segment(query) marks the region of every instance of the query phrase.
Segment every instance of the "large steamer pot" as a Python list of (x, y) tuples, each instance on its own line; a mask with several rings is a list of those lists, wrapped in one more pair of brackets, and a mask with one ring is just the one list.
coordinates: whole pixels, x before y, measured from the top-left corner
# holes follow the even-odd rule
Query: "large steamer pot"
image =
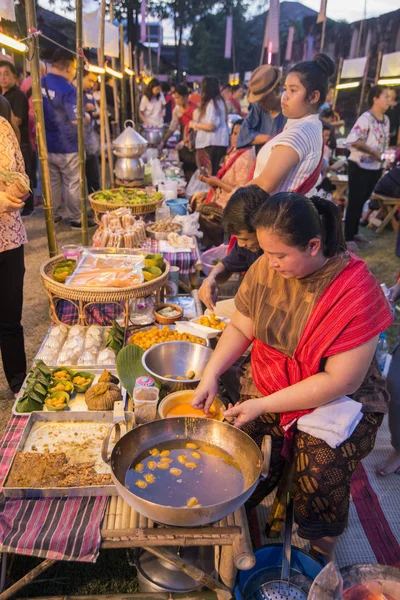
[(143, 134), (144, 136), (147, 140), (150, 145), (158, 145), (161, 143), (163, 135), (163, 127), (143, 127)]
[[(151, 376), (169, 392), (173, 392), (188, 389), (194, 389), (198, 386), (205, 368), (212, 355), (213, 350), (200, 344), (183, 341), (172, 341), (155, 345), (148, 349), (142, 356), (142, 365)], [(183, 377), (182, 379), (165, 378), (167, 374)], [(187, 374), (191, 371), (195, 372), (195, 376), (191, 379), (187, 378)]]
[[(127, 503), (141, 514), (154, 521), (171, 526), (196, 527), (219, 521), (239, 508), (246, 502), (256, 488), (263, 466), (262, 455), (257, 445), (248, 435), (226, 423), (206, 419), (188, 418), (173, 418), (150, 422), (128, 432), (117, 442), (112, 451), (110, 459), (106, 456), (112, 426), (108, 437), (104, 440), (102, 452), (104, 462), (110, 462), (111, 475), (118, 492)], [(145, 500), (125, 487), (125, 476), (131, 464), (144, 452), (173, 440), (194, 440), (217, 446), (232, 456), (238, 464), (244, 477), (244, 489), (241, 494), (216, 505), (190, 508), (178, 508), (165, 506)], [(214, 485), (219, 485), (217, 479)]]
[(143, 161), (139, 158), (118, 158), (115, 164), (115, 174), (118, 179), (124, 181), (139, 180), (143, 179), (144, 171)]

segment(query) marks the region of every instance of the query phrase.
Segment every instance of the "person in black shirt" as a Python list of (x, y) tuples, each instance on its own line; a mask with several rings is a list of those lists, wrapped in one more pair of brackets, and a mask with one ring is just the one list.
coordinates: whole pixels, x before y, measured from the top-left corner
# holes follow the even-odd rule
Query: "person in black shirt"
[[(10, 62), (6, 60), (0, 60), (0, 81), (1, 93), (10, 105), (20, 132), (20, 145), (25, 164), (25, 171), (31, 180), (32, 149), (29, 138), (29, 106), (27, 98), (17, 85), (17, 73), (14, 65)], [(25, 203), (21, 216), (28, 216), (34, 213), (33, 204), (33, 193), (31, 192)]]
[(398, 95), (396, 89), (389, 88), (388, 92), (389, 92), (390, 105), (388, 110), (386, 112), (390, 122), (390, 140), (389, 145), (395, 147), (400, 145), (400, 105), (398, 101)]
[(222, 223), (225, 233), (233, 235), (236, 239), (233, 248), (223, 260), (214, 267), (199, 289), (199, 298), (209, 310), (214, 310), (218, 295), (218, 285), (227, 281), (233, 273), (241, 273), (247, 271), (250, 267), (262, 254), (252, 220), (259, 208), (266, 198), (266, 193), (257, 186), (253, 185), (238, 189), (230, 198), (224, 210)]

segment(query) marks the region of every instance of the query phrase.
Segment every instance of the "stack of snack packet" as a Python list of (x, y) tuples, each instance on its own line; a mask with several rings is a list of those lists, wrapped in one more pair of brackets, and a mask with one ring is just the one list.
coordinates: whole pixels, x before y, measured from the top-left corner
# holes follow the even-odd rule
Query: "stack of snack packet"
[(146, 225), (143, 219), (134, 216), (129, 208), (121, 208), (114, 211), (104, 213), (101, 218), (101, 223), (99, 228), (95, 233), (92, 239), (92, 243), (93, 247), (112, 248), (136, 248), (140, 246), (146, 238)]

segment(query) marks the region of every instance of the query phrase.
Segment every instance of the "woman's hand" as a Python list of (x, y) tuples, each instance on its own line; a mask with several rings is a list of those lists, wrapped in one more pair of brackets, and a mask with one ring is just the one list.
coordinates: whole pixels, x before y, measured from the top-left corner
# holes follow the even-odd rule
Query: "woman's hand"
[(199, 175), (199, 180), (207, 184), (211, 187), (215, 188), (219, 187), (220, 180), (217, 177), (213, 176), (208, 176), (200, 174)]
[(189, 129), (193, 129), (195, 132), (197, 129), (197, 122), (192, 120), (189, 123)]
[(215, 304), (217, 300), (219, 291), (218, 286), (214, 279), (205, 278), (201, 286), (198, 291), (198, 297), (205, 305), (209, 310), (215, 310)]
[(238, 428), (242, 428), (246, 424), (254, 421), (264, 413), (265, 411), (262, 405), (262, 398), (255, 398), (235, 405), (229, 404), (228, 409), (223, 412), (225, 418), (229, 419), (232, 418), (234, 419), (233, 425)]
[(0, 214), (10, 214), (16, 212), (24, 207), (24, 202), (20, 199), (5, 192), (0, 192)]
[(399, 281), (389, 290), (390, 294), (390, 299), (392, 302), (396, 302), (400, 297), (400, 278)]
[(203, 410), (205, 414), (209, 414), (209, 409), (215, 398), (217, 394), (218, 390), (218, 379), (216, 378), (204, 376), (196, 389), (191, 405), (196, 409)]

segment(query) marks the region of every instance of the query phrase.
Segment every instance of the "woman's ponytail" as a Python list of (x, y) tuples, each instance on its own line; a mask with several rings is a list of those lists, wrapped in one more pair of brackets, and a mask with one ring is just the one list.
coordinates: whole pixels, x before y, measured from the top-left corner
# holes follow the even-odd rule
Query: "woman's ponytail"
[(342, 230), (341, 216), (338, 209), (332, 202), (315, 196), (310, 198), (291, 192), (280, 192), (265, 200), (255, 216), (253, 223), (256, 229), (270, 229), (277, 235), (282, 237), (288, 245), (295, 246), (301, 248), (306, 248), (310, 240), (317, 237), (321, 238), (323, 254), (328, 258), (346, 251), (346, 246)]
[(325, 256), (330, 257), (345, 251), (346, 249), (340, 213), (338, 207), (332, 202), (318, 196), (313, 196), (311, 200), (321, 218), (322, 226), (322, 232), (323, 252)]

